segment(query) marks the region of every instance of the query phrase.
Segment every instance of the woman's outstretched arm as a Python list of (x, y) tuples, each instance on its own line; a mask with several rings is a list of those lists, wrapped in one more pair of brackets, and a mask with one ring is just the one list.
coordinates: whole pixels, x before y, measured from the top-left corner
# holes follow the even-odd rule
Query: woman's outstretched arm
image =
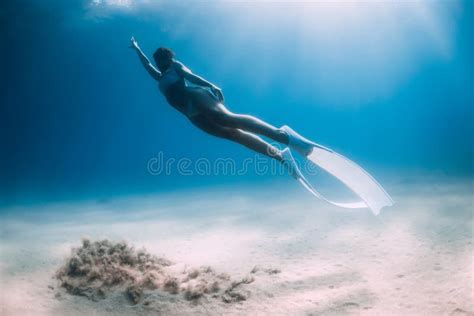
[(210, 82), (199, 76), (193, 73), (191, 70), (181, 63), (175, 60), (176, 68), (181, 75), (190, 82), (201, 86), (210, 88), (222, 103), (224, 101), (224, 97), (222, 92), (220, 88)]
[(161, 72), (154, 67), (146, 56), (142, 51), (138, 45), (137, 41), (132, 36), (131, 40), (131, 44), (130, 48), (134, 49), (137, 53), (141, 62), (147, 71), (155, 80), (159, 81), (161, 78)]

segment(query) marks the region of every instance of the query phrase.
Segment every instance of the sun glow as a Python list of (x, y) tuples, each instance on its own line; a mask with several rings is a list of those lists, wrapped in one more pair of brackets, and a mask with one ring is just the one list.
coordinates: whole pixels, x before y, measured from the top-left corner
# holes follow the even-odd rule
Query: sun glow
[[(367, 104), (373, 99), (389, 97), (425, 63), (431, 60), (448, 61), (452, 56), (456, 19), (463, 7), (459, 2), (442, 3), (423, 1), (398, 2), (392, 1), (375, 2), (355, 1), (307, 1), (301, 2), (279, 1), (191, 1), (183, 3), (174, 3), (163, 1), (115, 0), (93, 0), (99, 13), (107, 16), (103, 9), (109, 7), (110, 14), (125, 11), (113, 9), (126, 8), (125, 13), (157, 22), (157, 26), (171, 39), (193, 41), (200, 47), (219, 47), (219, 73), (230, 75), (238, 71), (243, 81), (254, 81), (256, 91), (266, 91), (277, 86), (282, 76), (293, 82), (300, 81), (302, 73), (314, 83), (298, 89), (301, 95), (313, 95), (317, 87), (318, 98), (313, 101), (332, 106), (350, 104), (358, 105)], [(250, 58), (260, 61), (255, 66), (260, 76), (242, 71), (241, 64), (247, 64)], [(276, 60), (291, 63), (293, 71), (287, 72), (277, 65)]]

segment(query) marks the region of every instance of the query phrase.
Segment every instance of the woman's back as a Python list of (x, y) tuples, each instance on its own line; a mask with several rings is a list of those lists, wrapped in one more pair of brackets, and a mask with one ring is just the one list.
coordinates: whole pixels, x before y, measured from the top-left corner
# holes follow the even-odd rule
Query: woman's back
[(176, 67), (179, 66), (179, 62), (173, 60), (167, 70), (162, 73), (162, 77), (159, 81), (159, 88), (162, 93), (166, 95), (167, 90), (173, 85), (177, 83), (179, 83), (185, 86), (185, 82), (183, 77), (179, 74)]

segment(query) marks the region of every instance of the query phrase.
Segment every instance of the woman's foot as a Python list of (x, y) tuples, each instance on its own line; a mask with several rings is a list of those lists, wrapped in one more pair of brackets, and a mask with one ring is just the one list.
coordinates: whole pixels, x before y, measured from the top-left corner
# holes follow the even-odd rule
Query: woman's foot
[(302, 136), (288, 126), (286, 125), (285, 125), (280, 128), (281, 132), (282, 130), (288, 137), (288, 145), (290, 148), (295, 150), (301, 154), (302, 156), (307, 157), (312, 151), (315, 144)]

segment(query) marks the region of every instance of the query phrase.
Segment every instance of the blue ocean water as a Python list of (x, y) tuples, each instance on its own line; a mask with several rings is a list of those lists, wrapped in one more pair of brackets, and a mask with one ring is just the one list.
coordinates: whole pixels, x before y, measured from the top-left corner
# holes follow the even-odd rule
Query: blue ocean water
[[(390, 177), (416, 173), (435, 174), (464, 179), (473, 177), (473, 8), (469, 1), (355, 3), (184, 1), (180, 2), (119, 0), (57, 1), (22, 0), (2, 4), (2, 67), (0, 103), (0, 204), (60, 199), (94, 198), (225, 184), (276, 181), (283, 176), (248, 168), (243, 172), (196, 172), (196, 161), (201, 158), (214, 163), (218, 159), (230, 159), (239, 167), (249, 158), (256, 159), (254, 153), (236, 144), (209, 136), (196, 128), (167, 104), (129, 46), (130, 37), (135, 36), (143, 50), (150, 56), (158, 46), (170, 47), (176, 52), (177, 58), (198, 74), (222, 88), (229, 108), (233, 111), (255, 115), (277, 126), (287, 124), (311, 139), (339, 151), (358, 162), (378, 178), (389, 181)], [(192, 166), (183, 172), (174, 162), (169, 172), (150, 173), (150, 163), (161, 157), (166, 161), (188, 159)]]

